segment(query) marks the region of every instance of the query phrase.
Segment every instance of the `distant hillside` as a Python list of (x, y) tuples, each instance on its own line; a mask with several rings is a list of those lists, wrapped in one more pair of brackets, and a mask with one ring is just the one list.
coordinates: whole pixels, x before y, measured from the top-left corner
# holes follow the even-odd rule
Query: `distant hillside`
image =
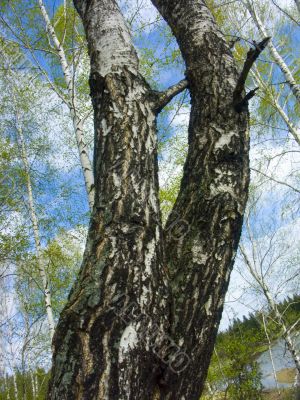
[[(279, 361), (274, 360), (275, 368), (279, 373), (284, 368), (289, 375), (289, 381), (291, 374), (295, 373), (295, 365), (290, 357), (285, 363), (284, 358), (288, 352), (282, 340), (282, 328), (275, 323), (271, 312), (265, 312), (264, 319), (262, 312), (256, 312), (244, 317), (243, 320), (235, 319), (227, 330), (218, 334), (217, 340), (208, 375), (205, 396), (202, 398), (209, 399), (225, 398), (231, 400), (256, 400), (265, 398), (265, 394), (266, 388), (270, 388), (273, 384), (267, 384), (265, 376), (273, 374), (272, 364), (270, 360), (269, 351), (270, 345), (275, 357), (280, 357)], [(300, 296), (295, 296), (292, 298), (287, 298), (282, 302), (277, 305), (279, 310), (282, 315), (287, 326), (292, 327), (296, 330), (300, 315)], [(279, 382), (279, 386), (285, 386), (289, 382)], [(283, 375), (277, 374), (277, 380), (283, 379)], [(276, 386), (275, 379), (274, 386)], [(261, 361), (264, 360), (265, 364)]]

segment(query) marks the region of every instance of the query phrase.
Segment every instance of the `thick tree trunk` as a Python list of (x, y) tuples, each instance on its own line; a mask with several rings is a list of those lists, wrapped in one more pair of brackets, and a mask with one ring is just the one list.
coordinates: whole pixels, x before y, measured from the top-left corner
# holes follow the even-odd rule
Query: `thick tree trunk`
[[(223, 308), (224, 298), (227, 288), (234, 257), (240, 235), (249, 179), (248, 152), (248, 112), (237, 113), (233, 106), (233, 99), (238, 76), (231, 53), (204, 1), (184, 0), (152, 0), (168, 23), (177, 39), (186, 64), (192, 104), (189, 131), (189, 149), (184, 171), (180, 192), (165, 229), (167, 263), (170, 269), (174, 301), (172, 327), (172, 335), (190, 357), (190, 362), (179, 378), (168, 369), (166, 379), (172, 392), (166, 398), (197, 399), (203, 387)], [(182, 229), (186, 229), (185, 235), (179, 234)]]
[(91, 220), (84, 259), (79, 276), (60, 319), (54, 338), (54, 359), (48, 399), (142, 399), (181, 399), (198, 400), (203, 387), (220, 319), (232, 265), (240, 234), (249, 178), (248, 155), (248, 112), (235, 112), (236, 99), (235, 94), (238, 77), (230, 51), (203, 0), (153, 1), (174, 32), (187, 65), (187, 73), (192, 101), (191, 121), (189, 131), (189, 151), (179, 196), (162, 237), (158, 196), (156, 141), (156, 115), (171, 97), (187, 86), (186, 79), (162, 94), (152, 91), (138, 71), (138, 60), (126, 25), (115, 0), (76, 0), (75, 5), (83, 21), (88, 42), (91, 65), (90, 85), (95, 117), (95, 143), (94, 166), (96, 194), (94, 210)]
[[(149, 87), (138, 71), (138, 61), (129, 33), (119, 9), (114, 1), (95, 1), (75, 3), (85, 26), (91, 60), (91, 71), (90, 82), (95, 122), (95, 204), (90, 226), (83, 264), (78, 280), (70, 296), (69, 301), (61, 316), (54, 339), (55, 355), (49, 399), (146, 399), (151, 398), (159, 373), (159, 360), (153, 350), (160, 332), (168, 331), (168, 315), (167, 292), (164, 274), (158, 195), (157, 154), (155, 114)], [(121, 303), (128, 311), (123, 315), (119, 315)]]

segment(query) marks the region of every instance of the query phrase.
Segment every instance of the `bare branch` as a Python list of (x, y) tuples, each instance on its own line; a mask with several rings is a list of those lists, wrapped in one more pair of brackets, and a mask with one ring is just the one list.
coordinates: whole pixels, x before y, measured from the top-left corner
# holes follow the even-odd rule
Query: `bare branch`
[(236, 92), (237, 94), (241, 94), (244, 89), (245, 83), (249, 73), (254, 63), (258, 58), (261, 53), (266, 47), (271, 38), (272, 37), (265, 37), (261, 42), (257, 43), (254, 41), (253, 43), (255, 47), (250, 49), (247, 54), (247, 57), (245, 62), (236, 87)]
[(264, 176), (270, 180), (274, 181), (275, 182), (284, 186), (288, 187), (294, 191), (298, 193), (300, 193), (300, 190), (287, 183), (276, 179), (270, 176), (259, 170), (252, 167), (251, 170), (252, 170)]
[(158, 93), (158, 97), (155, 102), (155, 106), (154, 107), (156, 112), (159, 113), (173, 98), (187, 88), (189, 84), (188, 83), (187, 79), (182, 80), (176, 84), (168, 88), (166, 91)]
[(284, 14), (289, 18), (296, 24), (299, 26), (300, 26), (300, 24), (295, 18), (294, 19), (292, 15), (287, 12), (279, 5), (273, 0), (271, 0), (274, 5)]
[(247, 57), (244, 64), (242, 71), (238, 80), (236, 88), (234, 93), (234, 97), (235, 107), (238, 112), (244, 111), (245, 107), (248, 105), (248, 101), (255, 95), (257, 88), (251, 91), (241, 100), (241, 97), (245, 87), (246, 80), (251, 69), (253, 65), (258, 58), (261, 53), (266, 47), (271, 38), (272, 37), (265, 37), (261, 42), (257, 43), (254, 41), (253, 43), (255, 47), (250, 49), (247, 54)]

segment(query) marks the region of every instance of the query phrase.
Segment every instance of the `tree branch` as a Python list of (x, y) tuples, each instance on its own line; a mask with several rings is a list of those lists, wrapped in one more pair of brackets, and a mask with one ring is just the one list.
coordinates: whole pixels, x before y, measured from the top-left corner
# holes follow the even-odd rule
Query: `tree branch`
[(155, 112), (159, 113), (173, 98), (187, 88), (189, 84), (187, 79), (182, 80), (176, 84), (170, 87), (165, 91), (163, 92), (159, 92), (154, 106)]
[(281, 185), (288, 187), (294, 191), (298, 193), (300, 193), (300, 190), (287, 183), (274, 178), (255, 168), (251, 167), (251, 170), (262, 175), (270, 180), (271, 180)]
[(266, 47), (271, 38), (272, 37), (265, 37), (261, 42), (257, 43), (254, 41), (253, 43), (255, 47), (250, 49), (247, 54), (247, 58), (246, 59), (241, 73), (236, 86), (234, 93), (234, 101), (236, 110), (239, 112), (243, 111), (248, 104), (248, 100), (252, 98), (255, 94), (256, 89), (249, 92), (241, 101), (242, 94), (245, 88), (245, 83), (249, 73), (253, 65), (261, 53)]

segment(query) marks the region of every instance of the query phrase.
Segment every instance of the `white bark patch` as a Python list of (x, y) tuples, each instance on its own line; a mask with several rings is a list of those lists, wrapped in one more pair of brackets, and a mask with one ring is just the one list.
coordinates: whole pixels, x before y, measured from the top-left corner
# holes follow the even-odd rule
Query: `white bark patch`
[(146, 108), (147, 112), (147, 122), (148, 126), (152, 126), (155, 120), (155, 115), (149, 105), (147, 104)]
[(219, 175), (210, 185), (210, 193), (212, 197), (219, 195), (217, 194), (225, 193), (229, 193), (233, 198), (237, 197), (235, 193), (231, 183), (226, 184), (224, 181), (226, 179), (227, 173), (217, 169), (215, 171), (220, 174)]
[(147, 249), (145, 253), (145, 274), (151, 276), (151, 267), (152, 261), (155, 255), (156, 249), (156, 240), (154, 239), (152, 239), (147, 245), (146, 247)]
[(121, 179), (114, 171), (113, 173), (113, 181), (114, 185), (116, 188), (120, 188), (121, 186)]
[(158, 210), (157, 202), (157, 198), (155, 194), (155, 192), (152, 185), (150, 185), (150, 190), (149, 197), (150, 203), (154, 211), (157, 212)]
[(218, 140), (215, 145), (215, 149), (221, 149), (225, 147), (225, 146), (229, 146), (233, 137), (238, 135), (237, 134), (235, 131), (230, 131), (225, 135), (223, 134)]
[(159, 242), (160, 238), (160, 231), (158, 226), (157, 225), (155, 234), (156, 238), (156, 241)]
[(114, 117), (117, 119), (119, 119), (123, 118), (123, 115), (116, 104), (114, 103), (112, 103), (112, 106), (114, 107), (110, 107), (110, 110), (114, 113)]
[(102, 132), (103, 132), (103, 136), (107, 136), (111, 131), (112, 127), (108, 127), (107, 124), (106, 118), (105, 120), (104, 118), (101, 122)]
[(109, 257), (110, 259), (114, 258), (115, 254), (117, 253), (116, 238), (117, 237), (111, 237), (111, 243), (112, 249), (111, 253)]
[(149, 289), (147, 286), (143, 285), (142, 287), (141, 302), (141, 306), (145, 306), (147, 304), (149, 297), (150, 290)]
[(235, 194), (231, 186), (223, 184), (224, 185), (220, 185), (217, 187), (213, 188), (213, 185), (211, 188), (215, 189), (211, 191), (211, 192), (215, 194), (224, 193), (229, 193), (233, 196), (231, 197), (235, 197)]
[(208, 316), (212, 315), (211, 309), (212, 303), (212, 297), (210, 296), (207, 302), (206, 301), (204, 308), (205, 306), (205, 310), (207, 315)]
[(207, 261), (209, 256), (204, 252), (203, 247), (201, 244), (197, 243), (192, 247), (192, 250), (193, 262), (197, 264), (205, 265)]
[[(140, 100), (141, 96), (145, 93), (145, 89), (141, 86), (140, 85), (133, 87), (129, 92), (126, 97), (126, 103), (137, 102), (137, 100)], [(143, 103), (139, 103), (139, 106), (143, 114), (146, 115), (144, 114), (145, 110), (145, 107)]]
[(133, 138), (137, 138), (138, 136), (138, 127), (135, 125), (132, 126)]
[(152, 138), (149, 134), (145, 143), (145, 146), (149, 153), (151, 153), (152, 152), (154, 148)]
[(130, 352), (130, 350), (134, 349), (136, 345), (138, 342), (138, 337), (136, 329), (133, 324), (131, 324), (127, 326), (123, 332), (120, 342), (119, 349), (119, 363), (122, 363), (126, 357), (126, 353)]
[[(100, 30), (105, 33), (97, 36), (97, 40), (95, 43), (96, 50), (98, 54), (97, 58), (100, 60), (98, 68), (101, 75), (104, 76), (113, 71), (113, 66), (118, 66), (129, 65), (132, 71), (136, 73), (137, 65), (135, 67), (135, 59), (132, 54), (132, 43), (130, 35), (123, 18), (119, 12), (112, 12), (110, 13), (106, 12), (101, 21), (95, 16), (94, 25), (95, 32)], [(101, 24), (99, 27), (99, 21)]]
[[(99, 390), (101, 394), (101, 398), (104, 399), (108, 399), (109, 385), (109, 381), (111, 366), (111, 361), (110, 354), (106, 353), (105, 356), (106, 361), (105, 366), (105, 370), (103, 371), (102, 378), (100, 381)], [(104, 350), (105, 349), (109, 349), (109, 344), (108, 342), (109, 336), (107, 332), (104, 336), (102, 341)]]

